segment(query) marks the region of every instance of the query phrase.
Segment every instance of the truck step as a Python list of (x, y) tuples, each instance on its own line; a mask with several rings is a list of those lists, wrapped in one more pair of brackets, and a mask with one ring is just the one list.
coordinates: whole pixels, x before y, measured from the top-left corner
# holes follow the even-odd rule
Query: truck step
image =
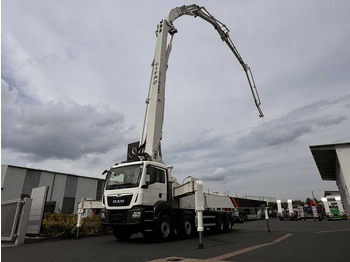
[(203, 226), (209, 226), (207, 227), (212, 226), (216, 226), (216, 223), (204, 223)]
[(215, 216), (203, 216), (203, 219), (210, 219), (217, 218)]

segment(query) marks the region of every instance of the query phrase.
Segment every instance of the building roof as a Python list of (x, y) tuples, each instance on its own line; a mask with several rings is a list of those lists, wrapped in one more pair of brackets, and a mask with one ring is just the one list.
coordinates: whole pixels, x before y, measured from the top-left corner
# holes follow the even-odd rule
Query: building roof
[(325, 191), (324, 194), (325, 197), (330, 196), (339, 196), (340, 194), (340, 192), (338, 191)]
[(323, 180), (336, 180), (336, 159), (337, 161), (336, 148), (339, 146), (349, 146), (350, 148), (350, 143), (343, 143), (341, 144), (320, 145), (314, 146), (310, 146), (310, 149), (321, 176)]
[(106, 179), (102, 178), (93, 177), (78, 175), (70, 173), (66, 173), (53, 171), (42, 169), (27, 167), (18, 166), (12, 165), (1, 164), (1, 166), (5, 166), (17, 168), (24, 169), (36, 170), (37, 171), (44, 172), (53, 173), (61, 175), (65, 175), (79, 177), (90, 179), (98, 180), (102, 180), (104, 181)]

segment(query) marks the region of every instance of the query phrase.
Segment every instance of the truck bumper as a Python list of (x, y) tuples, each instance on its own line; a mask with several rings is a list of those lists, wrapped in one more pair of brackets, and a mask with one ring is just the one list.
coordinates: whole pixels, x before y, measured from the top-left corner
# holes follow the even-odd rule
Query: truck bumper
[(144, 223), (145, 209), (146, 208), (140, 207), (136, 207), (128, 210), (112, 210), (102, 209), (100, 213), (101, 220), (101, 224), (106, 225), (139, 225)]

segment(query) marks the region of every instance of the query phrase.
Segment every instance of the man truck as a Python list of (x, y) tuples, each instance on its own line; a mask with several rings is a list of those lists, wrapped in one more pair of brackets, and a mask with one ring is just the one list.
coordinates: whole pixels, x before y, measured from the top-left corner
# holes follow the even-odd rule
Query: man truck
[[(156, 236), (162, 240), (169, 240), (175, 233), (190, 238), (196, 231), (196, 225), (201, 244), (202, 232), (208, 228), (214, 229), (219, 232), (223, 232), (231, 230), (233, 223), (234, 206), (230, 197), (217, 194), (203, 193), (203, 182), (192, 177), (185, 183), (179, 184), (171, 173), (172, 167), (167, 167), (162, 160), (160, 141), (161, 141), (164, 115), (165, 84), (169, 55), (171, 50), (173, 37), (177, 30), (173, 24), (174, 20), (183, 15), (188, 15), (202, 18), (214, 26), (221, 38), (229, 47), (242, 66), (246, 74), (254, 100), (259, 112), (260, 117), (264, 117), (260, 107), (260, 101), (253, 77), (249, 67), (243, 60), (230, 39), (227, 27), (212, 16), (205, 8), (193, 4), (172, 9), (165, 18), (161, 20), (157, 27), (156, 34), (157, 39), (147, 100), (143, 128), (140, 141), (129, 145), (127, 161), (115, 165), (104, 172), (106, 179), (103, 201), (104, 209), (100, 212), (102, 224), (112, 227), (114, 236), (121, 241), (129, 239), (132, 234), (141, 232), (146, 236)], [(167, 36), (171, 37), (169, 42)]]

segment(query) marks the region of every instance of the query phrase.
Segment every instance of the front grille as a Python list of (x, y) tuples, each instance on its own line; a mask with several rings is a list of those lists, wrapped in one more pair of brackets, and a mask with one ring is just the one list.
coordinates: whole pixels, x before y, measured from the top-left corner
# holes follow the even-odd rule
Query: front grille
[(121, 195), (109, 196), (107, 198), (108, 206), (129, 206), (133, 195), (131, 194), (125, 194), (127, 195), (119, 194)]
[(110, 223), (112, 223), (125, 224), (127, 220), (127, 211), (123, 210), (124, 211), (110, 211)]

